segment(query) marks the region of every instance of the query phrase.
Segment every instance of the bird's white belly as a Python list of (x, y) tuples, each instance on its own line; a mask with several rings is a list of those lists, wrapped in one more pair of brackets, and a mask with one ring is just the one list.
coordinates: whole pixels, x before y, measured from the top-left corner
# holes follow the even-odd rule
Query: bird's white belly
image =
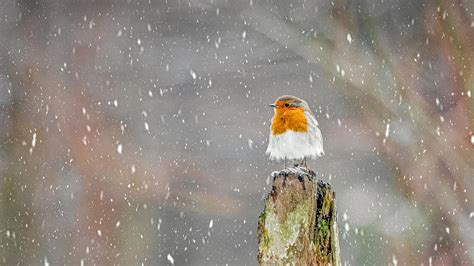
[(310, 132), (314, 134), (310, 134), (307, 132), (297, 132), (290, 130), (278, 135), (270, 135), (269, 143), (266, 154), (270, 155), (270, 158), (275, 160), (290, 159), (316, 158), (324, 154), (321, 134), (319, 128), (315, 128), (317, 132)]

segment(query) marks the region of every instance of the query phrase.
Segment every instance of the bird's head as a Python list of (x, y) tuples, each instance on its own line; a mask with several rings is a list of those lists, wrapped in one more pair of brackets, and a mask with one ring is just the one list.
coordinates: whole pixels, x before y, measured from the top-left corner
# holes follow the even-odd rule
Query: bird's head
[(297, 97), (289, 95), (285, 95), (276, 99), (274, 103), (269, 105), (270, 107), (274, 107), (275, 108), (275, 112), (285, 112), (289, 110), (293, 110), (298, 109), (305, 111), (303, 110), (310, 110), (308, 104), (303, 100)]
[(274, 103), (269, 105), (274, 108), (275, 113), (272, 119), (272, 135), (278, 135), (290, 130), (298, 132), (307, 132), (308, 129), (307, 124), (307, 112), (312, 115), (307, 103), (303, 100), (297, 97), (288, 95), (284, 95), (276, 99)]

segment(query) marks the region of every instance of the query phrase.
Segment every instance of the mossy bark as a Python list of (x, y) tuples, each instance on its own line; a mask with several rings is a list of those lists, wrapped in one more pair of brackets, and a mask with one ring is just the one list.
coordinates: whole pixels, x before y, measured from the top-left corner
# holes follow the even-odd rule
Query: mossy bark
[(297, 168), (288, 168), (272, 174), (273, 178), (272, 190), (265, 200), (264, 209), (259, 218), (258, 229), (258, 242), (259, 248), (258, 259), (259, 265), (340, 265), (338, 236), (336, 219), (335, 194), (328, 183), (321, 181), (316, 182), (315, 172), (298, 166)]

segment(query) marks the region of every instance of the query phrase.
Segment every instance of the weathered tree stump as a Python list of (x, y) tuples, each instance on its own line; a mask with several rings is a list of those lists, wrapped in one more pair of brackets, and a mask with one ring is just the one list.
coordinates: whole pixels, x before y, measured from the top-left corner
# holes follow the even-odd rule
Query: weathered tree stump
[(335, 205), (335, 194), (328, 183), (321, 180), (316, 182), (316, 176), (314, 172), (302, 167), (288, 168), (281, 171), (272, 173), (273, 179), (272, 191), (267, 195), (264, 205), (264, 209), (259, 218), (258, 229), (258, 243), (259, 247), (258, 258), (259, 265), (340, 265), (336, 210)]

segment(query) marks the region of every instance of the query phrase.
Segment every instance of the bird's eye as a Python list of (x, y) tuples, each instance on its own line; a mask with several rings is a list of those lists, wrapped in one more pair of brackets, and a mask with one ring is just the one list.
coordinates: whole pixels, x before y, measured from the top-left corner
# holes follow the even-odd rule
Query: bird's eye
[(289, 107), (291, 105), (289, 103), (285, 103), (284, 105), (285, 107)]

